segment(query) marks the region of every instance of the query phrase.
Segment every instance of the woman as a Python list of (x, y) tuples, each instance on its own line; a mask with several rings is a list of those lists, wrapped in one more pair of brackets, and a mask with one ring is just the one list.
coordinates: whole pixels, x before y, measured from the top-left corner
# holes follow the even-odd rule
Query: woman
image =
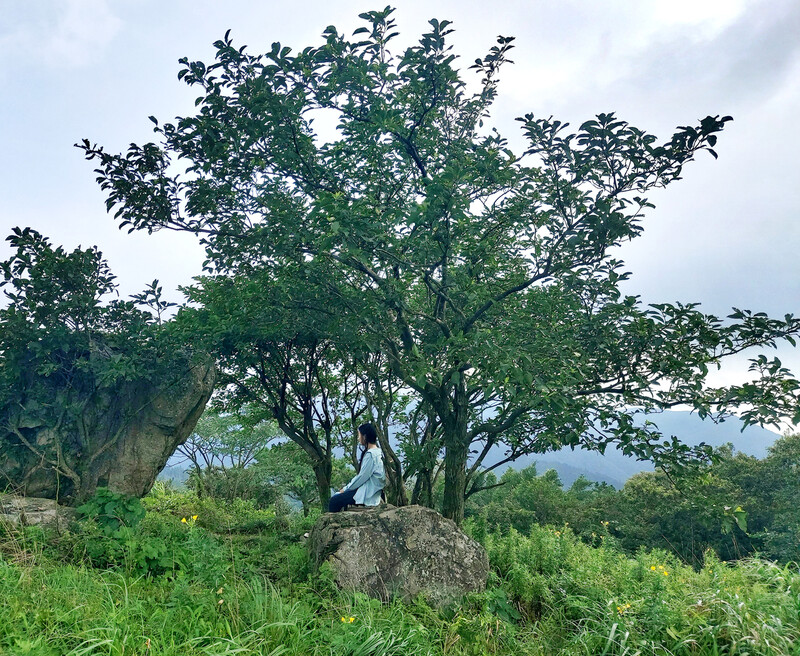
[(364, 448), (360, 458), (358, 474), (343, 488), (336, 494), (332, 496), (329, 502), (329, 512), (338, 512), (350, 505), (376, 506), (380, 503), (382, 491), (385, 485), (385, 472), (381, 452), (377, 445), (377, 435), (375, 427), (370, 423), (365, 423), (358, 427), (358, 441)]

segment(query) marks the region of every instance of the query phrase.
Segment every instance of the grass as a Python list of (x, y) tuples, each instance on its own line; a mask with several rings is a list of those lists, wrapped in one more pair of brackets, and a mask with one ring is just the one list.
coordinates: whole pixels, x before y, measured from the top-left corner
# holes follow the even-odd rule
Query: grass
[[(434, 609), (421, 600), (384, 604), (357, 593), (336, 590), (329, 572), (311, 573), (302, 537), (313, 520), (198, 500), (163, 490), (145, 501), (149, 512), (134, 534), (123, 537), (139, 550), (158, 540), (172, 559), (172, 566), (148, 574), (125, 556), (101, 569), (90, 565), (98, 537), (90, 531), (58, 537), (32, 529), (0, 529), (0, 655), (192, 656), (196, 654), (353, 655), (443, 655), (546, 654), (800, 655), (800, 574), (793, 565), (781, 567), (757, 558), (726, 565), (709, 553), (699, 572), (672, 560), (665, 552), (640, 552), (633, 559), (621, 553), (609, 538), (598, 548), (581, 543), (567, 528), (534, 527), (528, 536), (512, 531), (482, 536), (493, 566), (488, 589), (445, 608)], [(187, 515), (198, 514), (197, 526), (179, 521)]]

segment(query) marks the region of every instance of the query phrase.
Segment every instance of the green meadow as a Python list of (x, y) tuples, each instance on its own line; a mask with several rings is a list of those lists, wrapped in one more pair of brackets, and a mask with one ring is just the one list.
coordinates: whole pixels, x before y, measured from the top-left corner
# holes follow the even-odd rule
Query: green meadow
[(708, 551), (701, 568), (691, 568), (661, 550), (641, 550), (633, 557), (623, 552), (601, 523), (597, 547), (584, 543), (567, 527), (533, 525), (528, 532), (477, 529), (468, 519), (465, 529), (475, 532), (489, 552), (491, 571), (487, 589), (443, 608), (433, 608), (422, 599), (382, 603), (357, 592), (337, 589), (328, 570), (312, 571), (303, 540), (317, 514), (306, 517), (280, 509), (258, 510), (246, 502), (223, 504), (159, 484), (144, 501), (146, 515), (136, 526), (104, 531), (101, 523), (88, 517), (63, 535), (47, 534), (35, 527), (19, 529), (4, 525), (0, 545), (0, 653), (16, 656), (154, 655), (169, 656), (240, 654), (324, 655), (645, 654), (800, 654), (800, 573), (795, 565), (780, 566), (755, 557), (725, 564)]

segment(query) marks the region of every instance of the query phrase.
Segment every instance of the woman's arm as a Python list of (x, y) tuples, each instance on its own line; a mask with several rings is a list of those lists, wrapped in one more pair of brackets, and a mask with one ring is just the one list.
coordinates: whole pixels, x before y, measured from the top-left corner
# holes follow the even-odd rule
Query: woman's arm
[(342, 489), (346, 491), (360, 487), (369, 479), (374, 470), (374, 458), (369, 452), (363, 461), (360, 472)]

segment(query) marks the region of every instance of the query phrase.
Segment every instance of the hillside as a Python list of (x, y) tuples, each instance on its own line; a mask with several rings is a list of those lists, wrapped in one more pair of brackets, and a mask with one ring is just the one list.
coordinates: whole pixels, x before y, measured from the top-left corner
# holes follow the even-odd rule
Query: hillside
[[(557, 471), (565, 487), (569, 486), (582, 474), (591, 481), (606, 482), (618, 488), (631, 476), (642, 471), (653, 471), (653, 465), (646, 461), (638, 461), (621, 453), (618, 449), (609, 449), (604, 455), (597, 452), (565, 448), (551, 453), (530, 455), (520, 458), (511, 465), (505, 465), (498, 468), (498, 475), (510, 466), (518, 470), (535, 463), (540, 474), (551, 468)], [(768, 447), (778, 438), (778, 434), (756, 426), (745, 428), (743, 432), (740, 420), (732, 419), (720, 424), (701, 420), (693, 413), (677, 411), (668, 411), (657, 415), (652, 415), (648, 418), (657, 424), (664, 434), (670, 436), (674, 435), (687, 444), (696, 445), (704, 442), (716, 448), (730, 442), (736, 451), (760, 458), (766, 457)], [(486, 460), (489, 466), (503, 458), (503, 450), (497, 447)]]
[[(605, 482), (619, 489), (633, 475), (642, 471), (653, 471), (653, 465), (645, 461), (638, 461), (621, 453), (618, 449), (609, 449), (604, 455), (597, 452), (565, 448), (554, 452), (524, 456), (513, 463), (504, 465), (495, 470), (498, 476), (509, 467), (519, 470), (536, 463), (539, 474), (551, 468), (556, 470), (564, 486), (569, 487), (581, 474), (591, 481)], [(704, 442), (716, 448), (730, 442), (736, 451), (760, 458), (766, 457), (768, 447), (777, 439), (778, 434), (754, 425), (743, 430), (740, 420), (730, 419), (720, 424), (701, 420), (695, 414), (681, 411), (669, 411), (655, 415), (650, 415), (649, 419), (657, 424), (665, 435), (675, 435), (683, 442), (694, 445)], [(185, 465), (177, 464), (186, 460), (174, 456), (159, 476), (159, 480), (171, 480), (176, 484), (183, 484), (188, 477)], [(495, 447), (485, 461), (488, 467), (503, 458), (503, 447)], [(336, 456), (344, 455), (341, 449), (336, 449)]]

